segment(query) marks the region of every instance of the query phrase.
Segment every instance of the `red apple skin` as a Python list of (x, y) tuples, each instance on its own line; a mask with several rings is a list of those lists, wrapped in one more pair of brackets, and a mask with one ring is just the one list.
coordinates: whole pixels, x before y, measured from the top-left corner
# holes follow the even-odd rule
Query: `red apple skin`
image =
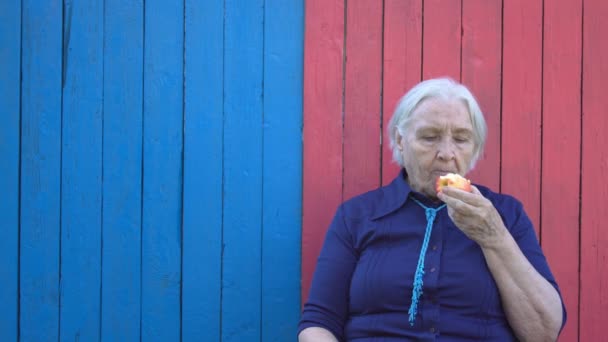
[(454, 187), (468, 192), (472, 192), (471, 184), (470, 180), (467, 179), (457, 174), (450, 173), (443, 176), (438, 177), (436, 183), (436, 192), (440, 192), (443, 187), (446, 186)]

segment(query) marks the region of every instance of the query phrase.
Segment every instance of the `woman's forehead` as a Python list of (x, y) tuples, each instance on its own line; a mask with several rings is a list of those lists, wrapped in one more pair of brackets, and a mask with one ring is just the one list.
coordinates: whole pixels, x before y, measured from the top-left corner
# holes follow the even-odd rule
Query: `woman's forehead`
[(455, 98), (431, 97), (423, 100), (415, 107), (412, 113), (413, 116), (416, 116), (428, 114), (453, 114), (468, 113), (468, 112), (465, 100)]
[(420, 104), (412, 113), (411, 122), (412, 126), (418, 129), (432, 128), (439, 129), (448, 128), (462, 130), (472, 130), (472, 124), (470, 116), (466, 106), (462, 101), (456, 100), (430, 99)]

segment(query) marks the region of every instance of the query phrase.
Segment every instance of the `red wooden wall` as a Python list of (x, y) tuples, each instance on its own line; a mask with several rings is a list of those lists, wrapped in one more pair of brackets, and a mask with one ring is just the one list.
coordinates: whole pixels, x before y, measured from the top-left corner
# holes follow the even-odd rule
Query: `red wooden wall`
[(592, 341), (604, 335), (600, 330), (608, 312), (608, 235), (601, 230), (608, 218), (608, 183), (599, 180), (608, 170), (608, 97), (604, 93), (604, 80), (608, 79), (608, 47), (605, 42), (608, 31), (608, 2), (601, 0), (332, 0), (307, 0), (306, 6), (304, 93), (304, 146), (302, 264), (302, 301), (307, 296), (314, 266), (330, 219), (341, 201), (391, 181), (398, 170), (392, 162), (385, 131), (397, 99), (421, 79), (449, 75), (470, 87), (478, 99), (486, 117), (489, 133), (486, 151), (469, 177), (496, 190), (514, 195), (522, 201), (536, 227), (543, 248), (561, 287), (568, 311), (568, 323), (559, 341)]

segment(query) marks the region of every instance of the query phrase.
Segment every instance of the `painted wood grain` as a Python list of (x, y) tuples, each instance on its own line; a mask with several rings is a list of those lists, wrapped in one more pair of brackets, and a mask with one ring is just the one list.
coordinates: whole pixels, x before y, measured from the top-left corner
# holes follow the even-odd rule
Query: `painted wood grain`
[(0, 75), (0, 107), (2, 111), (0, 118), (0, 189), (3, 189), (3, 194), (0, 198), (0, 251), (0, 278), (2, 282), (0, 289), (0, 303), (3, 303), (3, 308), (0, 312), (0, 339), (7, 341), (18, 341), (19, 278), (19, 203), (20, 151), (20, 110), (21, 82), (20, 76), (21, 66), (21, 1), (0, 2), (0, 61), (3, 61), (3, 71)]
[(223, 267), (222, 292), (222, 341), (247, 341), (259, 339), (261, 327), (261, 288), (262, 206), (263, 128), (263, 48), (264, 9), (262, 0), (244, 2), (233, 0), (227, 0), (225, 5), (224, 114), (224, 156)]
[(387, 132), (389, 123), (399, 100), (410, 89), (421, 81), (422, 67), (422, 10), (423, 0), (385, 0), (383, 29), (384, 33), (383, 54), (382, 117), (382, 132), (383, 136), (382, 145), (382, 184), (385, 185), (391, 182), (397, 175), (399, 171), (399, 166), (393, 162), (393, 155), (390, 146), (390, 137)]
[(262, 183), (263, 205), (262, 262), (261, 341), (293, 341), (300, 316), (300, 298), (302, 194), (302, 104), (304, 1), (285, 2), (280, 0), (266, 0), (264, 4), (264, 56), (263, 159), (263, 174)]
[(487, 151), (471, 178), (521, 199), (541, 236), (541, 242), (567, 302), (568, 322), (560, 341), (598, 340), (608, 303), (605, 262), (608, 241), (602, 232), (608, 188), (596, 182), (608, 169), (604, 152), (607, 102), (602, 94), (607, 73), (605, 41), (607, 7), (602, 1), (493, 1), (384, 0), (384, 4), (347, 1), (330, 2), (228, 1), (172, 3), (148, 2), (44, 2), (30, 0), (0, 4), (0, 58), (9, 66), (0, 77), (0, 100), (9, 115), (0, 116), (0, 187), (6, 191), (0, 202), (0, 225), (13, 228), (0, 230), (0, 278), (12, 280), (0, 287), (0, 299), (7, 307), (0, 315), (1, 341), (62, 339), (113, 340), (286, 340), (291, 339), (327, 227), (339, 202), (396, 176), (386, 133), (387, 125), (398, 99), (422, 78), (448, 75), (461, 80), (476, 94), (489, 122)]
[(56, 1), (24, 0), (22, 4), (22, 72), (21, 105), (22, 109), (21, 128), (20, 248), (20, 304), (19, 317), (20, 339), (26, 341), (59, 340), (59, 296), (60, 248), (61, 133), (62, 41), (62, 2)]
[(540, 226), (540, 185), (541, 163), (541, 121), (542, 79), (542, 1), (538, 0), (531, 1), (515, 0), (504, 2), (503, 25), (504, 29), (503, 50), (502, 126), (501, 141), (501, 192), (513, 195), (521, 200), (534, 226), (538, 237)]
[(345, 66), (344, 90), (343, 157), (343, 196), (345, 200), (376, 188), (380, 186), (381, 121), (382, 50), (383, 5), (381, 1), (352, 1), (347, 3)]
[(186, 0), (185, 5), (184, 133), (184, 184), (183, 201), (184, 205), (183, 250), (182, 329), (182, 338), (186, 341), (200, 340), (203, 336), (208, 341), (220, 341), (222, 245), (223, 187), (223, 125), (224, 1), (198, 1)]
[(463, 33), (462, 38), (462, 81), (471, 91), (477, 99), (485, 118), (488, 131), (484, 152), (480, 157), (476, 166), (468, 177), (475, 182), (489, 187), (495, 191), (499, 191), (500, 185), (501, 89), (502, 43), (502, 0), (474, 0), (472, 1), (463, 1), (462, 16)]
[(101, 341), (140, 341), (141, 313), (141, 284), (142, 175), (143, 77), (143, 1), (124, 2), (119, 0), (106, 0), (104, 13), (103, 94), (103, 214), (102, 239), (103, 243), (101, 273), (102, 280), (101, 303)]
[(605, 207), (608, 202), (608, 187), (603, 180), (608, 172), (608, 153), (606, 149), (608, 142), (606, 131), (608, 124), (608, 101), (605, 92), (608, 75), (608, 50), (605, 44), (608, 27), (608, 3), (600, 0), (585, 0), (583, 6), (583, 34), (582, 117), (582, 165), (581, 198), (582, 202), (581, 223), (580, 316), (579, 341), (601, 340), (605, 337), (606, 315), (608, 311), (608, 235), (606, 233), (606, 222), (608, 222), (608, 212)]
[(560, 287), (568, 313), (568, 323), (560, 337), (560, 341), (576, 341), (578, 337), (579, 253), (579, 200), (581, 128), (581, 77), (582, 1), (568, 1), (544, 2), (543, 67), (542, 176), (542, 199), (541, 217), (542, 231), (541, 242), (546, 256)]
[(142, 341), (176, 341), (180, 339), (181, 329), (181, 277), (182, 215), (183, 107), (183, 10), (183, 1), (146, 1), (144, 19), (144, 75), (143, 164), (142, 273)]
[(306, 2), (305, 13), (304, 88), (304, 111), (303, 190), (302, 275), (302, 302), (307, 298), (317, 258), (321, 248), (325, 234), (335, 210), (342, 200), (342, 135), (344, 34), (344, 2), (340, 1), (311, 0)]
[(458, 81), (460, 80), (461, 70), (461, 20), (462, 2), (459, 0), (424, 0), (423, 7), (423, 58), (422, 63), (423, 79), (442, 77), (450, 77)]
[(64, 4), (64, 71), (65, 77), (62, 101), (62, 133), (61, 212), (61, 290), (60, 313), (60, 340), (76, 340), (99, 341), (100, 337), (101, 256), (102, 134), (103, 59), (99, 57), (103, 56), (103, 2), (98, 0), (90, 0)]

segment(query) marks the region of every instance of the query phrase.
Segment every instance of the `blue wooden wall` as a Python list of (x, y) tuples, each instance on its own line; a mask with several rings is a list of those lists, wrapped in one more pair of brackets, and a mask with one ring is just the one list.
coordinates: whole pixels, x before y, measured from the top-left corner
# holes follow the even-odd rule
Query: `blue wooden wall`
[(300, 308), (300, 253), (302, 178), (302, 99), (304, 0), (176, 0), (172, 1), (150, 0), (10, 0), (0, 1), (0, 237), (0, 341), (294, 341)]

